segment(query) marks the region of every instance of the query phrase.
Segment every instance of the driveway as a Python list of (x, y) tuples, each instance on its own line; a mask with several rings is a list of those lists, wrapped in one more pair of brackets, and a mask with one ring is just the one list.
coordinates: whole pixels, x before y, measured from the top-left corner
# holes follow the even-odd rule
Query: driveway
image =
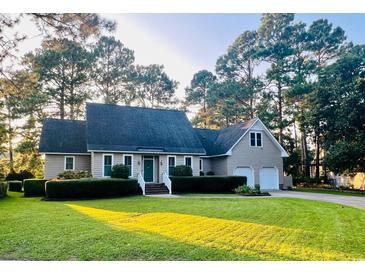
[(276, 192), (271, 192), (271, 197), (292, 198), (296, 198), (321, 201), (329, 202), (346, 205), (351, 206), (365, 210), (365, 197), (347, 196), (327, 194), (315, 193), (300, 192), (288, 191), (280, 191)]
[(274, 192), (270, 192), (271, 196), (253, 197), (238, 196), (212, 195), (206, 194), (194, 196), (174, 195), (151, 195), (152, 197), (171, 198), (223, 198), (244, 199), (269, 198), (295, 198), (311, 200), (322, 201), (340, 204), (354, 207), (365, 210), (365, 197), (347, 196), (329, 194), (313, 193), (300, 192), (290, 191), (276, 191)]

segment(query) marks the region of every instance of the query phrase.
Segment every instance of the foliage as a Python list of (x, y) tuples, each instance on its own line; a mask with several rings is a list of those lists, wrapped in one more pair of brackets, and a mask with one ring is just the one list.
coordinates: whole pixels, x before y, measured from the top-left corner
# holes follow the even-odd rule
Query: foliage
[(253, 189), (252, 187), (245, 185), (241, 185), (243, 186), (239, 186), (234, 190), (236, 193), (243, 194), (261, 194), (260, 188), (259, 186), (255, 186)]
[(247, 183), (247, 178), (242, 176), (181, 176), (171, 176), (172, 186), (172, 192), (175, 193), (224, 193), (231, 192), (240, 185), (243, 185)]
[(10, 181), (24, 181), (22, 180), (27, 179), (34, 178), (34, 175), (30, 172), (26, 170), (22, 170), (18, 173), (14, 171), (10, 171), (12, 172), (8, 173), (5, 179), (5, 180)]
[(22, 189), (23, 185), (22, 181), (18, 181), (14, 180), (10, 181), (9, 179), (8, 184), (8, 190), (11, 191), (18, 192), (22, 192)]
[(177, 165), (174, 169), (173, 176), (192, 176), (192, 168), (190, 166), (182, 165)]
[(0, 198), (3, 198), (7, 196), (8, 184), (7, 182), (0, 181)]
[(87, 198), (97, 198), (115, 196), (124, 196), (128, 195), (139, 194), (139, 187), (136, 179), (87, 179), (82, 179), (63, 180), (57, 181), (47, 181), (46, 186), (46, 197), (49, 199), (64, 199)]
[(111, 178), (117, 178), (128, 179), (129, 175), (129, 168), (125, 165), (121, 164), (117, 164), (112, 167), (111, 176)]
[(43, 179), (25, 179), (23, 184), (24, 192), (24, 197), (41, 197), (45, 196), (45, 183), (49, 180)]
[(216, 174), (212, 171), (208, 171), (206, 175), (211, 176), (215, 175)]
[(160, 65), (152, 64), (154, 65), (144, 66), (138, 65), (135, 67), (135, 71), (133, 75), (133, 88), (137, 98), (138, 103), (144, 107), (148, 106), (152, 108), (156, 108), (163, 106), (167, 106), (175, 103), (174, 97), (176, 89), (178, 85), (178, 82), (170, 79), (164, 70), (164, 66)]
[(79, 171), (66, 171), (62, 172), (57, 175), (57, 179), (76, 179), (87, 178), (91, 178), (92, 176), (89, 171), (83, 170)]
[(95, 59), (93, 66), (92, 75), (97, 88), (98, 95), (103, 96), (105, 103), (111, 104), (115, 104), (122, 102), (128, 105), (135, 100), (135, 94), (132, 90), (131, 83), (133, 72), (134, 52), (127, 48), (118, 40), (111, 36), (110, 37), (102, 36), (98, 41), (94, 47), (93, 52)]

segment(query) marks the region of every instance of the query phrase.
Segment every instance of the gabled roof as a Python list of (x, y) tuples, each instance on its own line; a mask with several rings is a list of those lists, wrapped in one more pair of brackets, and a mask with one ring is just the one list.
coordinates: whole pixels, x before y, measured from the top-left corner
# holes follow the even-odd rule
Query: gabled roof
[(245, 133), (256, 121), (256, 118), (248, 121), (239, 123), (226, 128), (219, 130), (215, 130), (194, 128), (200, 138), (202, 143), (204, 147), (207, 152), (207, 156), (220, 155), (228, 154), (227, 153)]
[(86, 138), (86, 122), (84, 121), (71, 120), (49, 119), (45, 119), (40, 140), (40, 144), (39, 151), (43, 153), (87, 153)]
[(87, 148), (91, 151), (152, 151), (170, 153), (184, 153), (205, 155), (205, 150), (186, 116), (184, 112), (174, 110), (158, 109), (102, 104), (89, 103), (86, 108), (87, 126)]

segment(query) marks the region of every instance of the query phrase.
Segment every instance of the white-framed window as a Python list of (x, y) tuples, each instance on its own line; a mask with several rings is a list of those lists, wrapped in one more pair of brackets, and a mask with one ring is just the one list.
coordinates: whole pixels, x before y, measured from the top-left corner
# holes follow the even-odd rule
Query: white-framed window
[(193, 165), (193, 157), (191, 156), (184, 156), (184, 163), (185, 165), (191, 167), (192, 169)]
[(203, 160), (201, 157), (199, 160), (199, 170), (202, 171), (203, 171), (204, 167), (203, 166)]
[(250, 146), (253, 147), (262, 147), (262, 133), (260, 132), (255, 132), (251, 131), (250, 134)]
[(75, 156), (65, 156), (64, 159), (64, 170), (67, 171), (71, 171), (75, 170)]
[(133, 155), (130, 155), (127, 154), (123, 155), (123, 164), (128, 167), (129, 171), (129, 176), (132, 176), (133, 168)]
[(114, 163), (114, 155), (112, 154), (103, 154), (103, 163), (102, 176), (105, 177), (110, 177), (111, 175), (111, 173), (112, 167)]
[(173, 175), (174, 170), (176, 166), (176, 156), (170, 155), (168, 156), (167, 157), (167, 163), (168, 167), (167, 169), (168, 175)]

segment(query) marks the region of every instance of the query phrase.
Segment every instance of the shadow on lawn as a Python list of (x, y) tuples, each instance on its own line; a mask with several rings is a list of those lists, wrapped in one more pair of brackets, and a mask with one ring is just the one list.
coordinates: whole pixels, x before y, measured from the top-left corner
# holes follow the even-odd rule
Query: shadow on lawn
[(299, 229), (284, 228), (270, 225), (265, 225), (246, 222), (206, 217), (194, 215), (165, 212), (145, 213), (138, 213), (114, 211), (99, 209), (71, 204), (66, 204), (72, 209), (107, 224), (113, 228), (133, 232), (145, 232), (154, 233), (185, 243), (197, 245), (202, 247), (215, 248), (224, 251), (233, 252), (245, 256), (256, 256), (264, 260), (271, 260), (277, 256), (293, 260), (344, 260), (355, 259), (347, 254), (329, 250), (323, 250), (313, 247), (301, 245), (300, 239), (306, 241), (318, 237), (315, 232), (310, 232)]

